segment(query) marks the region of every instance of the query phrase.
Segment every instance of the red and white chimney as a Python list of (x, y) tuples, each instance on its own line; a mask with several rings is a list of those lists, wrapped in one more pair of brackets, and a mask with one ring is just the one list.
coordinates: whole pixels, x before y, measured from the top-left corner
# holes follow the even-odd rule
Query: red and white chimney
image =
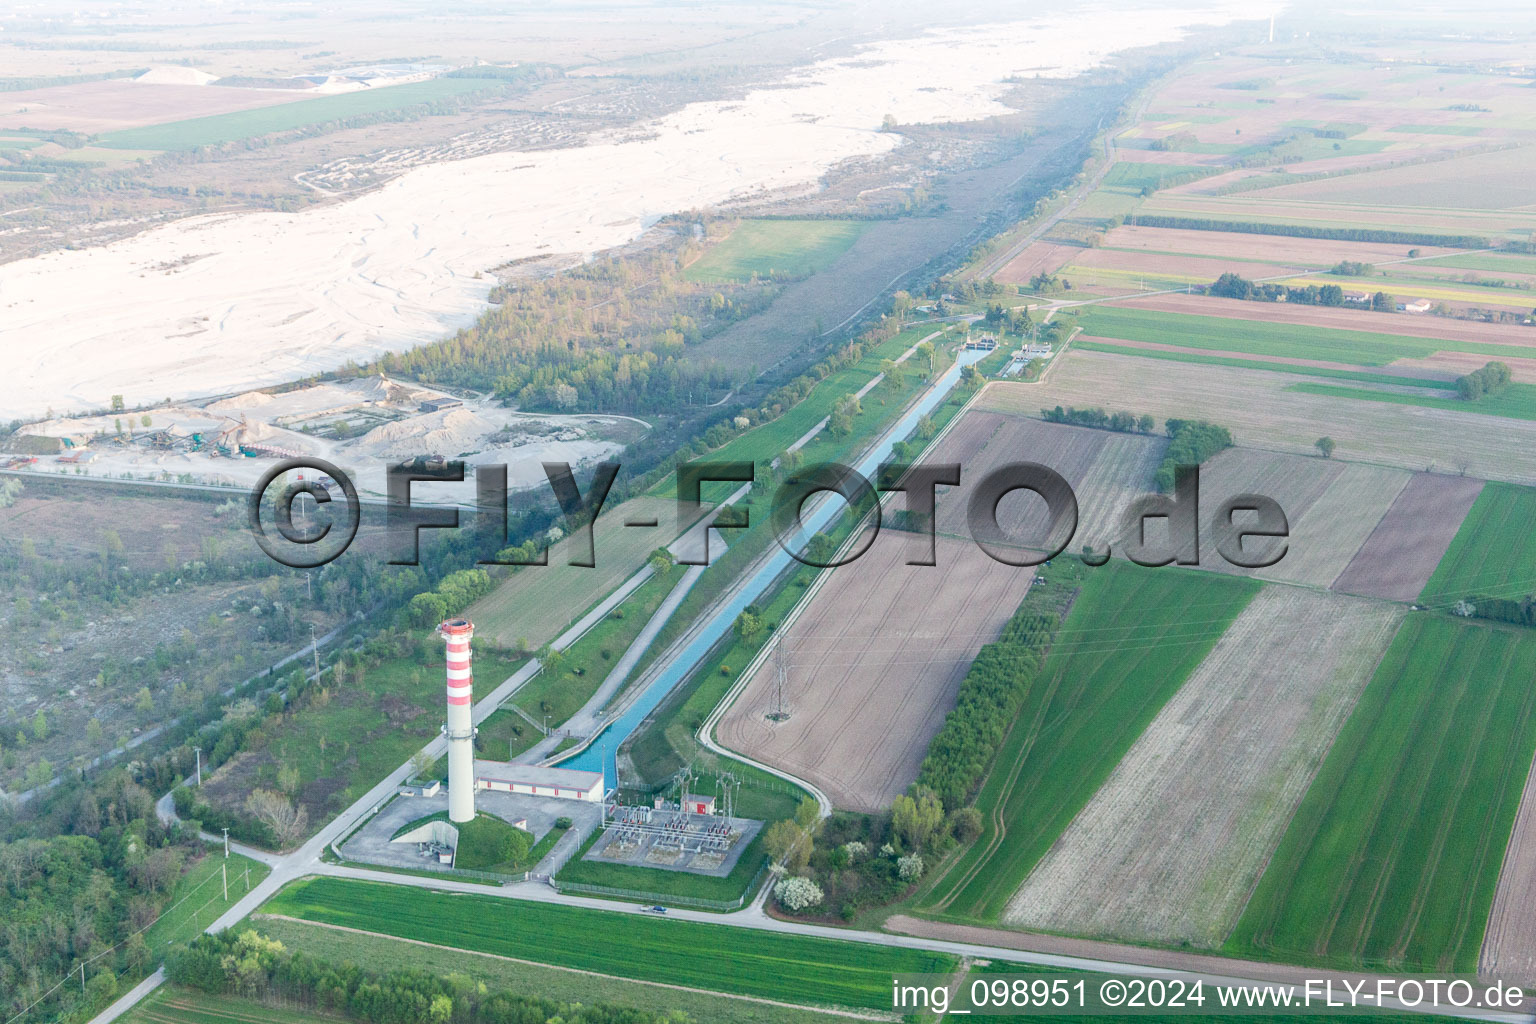
[(472, 692), (471, 643), (474, 627), (467, 619), (452, 619), (441, 624), (438, 630), (446, 642), (446, 721), (444, 731), (448, 745), (449, 820), (457, 823), (468, 822), (475, 817), (474, 741), (475, 731), (472, 721)]

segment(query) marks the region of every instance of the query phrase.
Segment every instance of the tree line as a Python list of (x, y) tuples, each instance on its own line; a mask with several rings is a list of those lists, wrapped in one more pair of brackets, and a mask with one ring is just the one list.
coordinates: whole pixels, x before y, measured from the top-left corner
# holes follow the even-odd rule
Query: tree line
[(1328, 227), (1313, 225), (1281, 224), (1168, 215), (1135, 213), (1129, 216), (1127, 222), (1137, 226), (1216, 231), (1321, 239), (1409, 245), (1427, 245), (1464, 248), (1488, 248), (1489, 240), (1483, 236), (1400, 231), (1383, 229)]
[(606, 1003), (562, 1003), (503, 989), (491, 990), (484, 984), (458, 972), (443, 978), (414, 968), (371, 972), (349, 961), (338, 965), (287, 947), (250, 929), (235, 935), (232, 930), (204, 936), (173, 952), (165, 964), (169, 981), (212, 994), (238, 995), (286, 1008), (295, 1006), (371, 1024), (544, 1024), (557, 1021), (567, 1024), (688, 1024), (688, 1015), (676, 1011), (663, 1013)]

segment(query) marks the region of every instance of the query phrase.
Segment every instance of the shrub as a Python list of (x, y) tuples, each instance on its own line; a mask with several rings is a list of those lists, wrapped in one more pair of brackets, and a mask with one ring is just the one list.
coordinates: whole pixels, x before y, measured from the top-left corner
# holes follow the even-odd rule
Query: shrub
[(921, 878), (925, 868), (923, 857), (917, 853), (911, 853), (898, 858), (897, 864), (899, 877), (905, 882), (913, 882)]

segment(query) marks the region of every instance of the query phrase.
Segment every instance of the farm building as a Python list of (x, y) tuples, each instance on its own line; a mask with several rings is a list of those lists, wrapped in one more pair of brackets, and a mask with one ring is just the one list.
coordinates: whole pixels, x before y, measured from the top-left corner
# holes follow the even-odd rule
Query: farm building
[(475, 790), (488, 790), (600, 803), (604, 795), (604, 780), (601, 773), (475, 759)]
[(1431, 303), (1423, 298), (1410, 301), (1396, 304), (1398, 311), (1417, 314), (1427, 312), (1431, 307)]

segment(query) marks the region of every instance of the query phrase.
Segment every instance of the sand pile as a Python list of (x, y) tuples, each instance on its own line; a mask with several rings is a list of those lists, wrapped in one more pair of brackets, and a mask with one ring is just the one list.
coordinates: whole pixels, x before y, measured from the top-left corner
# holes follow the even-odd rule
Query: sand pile
[(455, 408), (382, 425), (369, 432), (356, 442), (357, 450), (380, 458), (409, 458), (414, 456), (439, 454), (451, 457), (478, 448), (485, 436), (499, 429), (499, 425), (466, 409)]
[(206, 85), (217, 80), (219, 76), (192, 68), (182, 67), (155, 67), (135, 77), (135, 81), (149, 84)]
[(273, 401), (272, 396), (266, 393), (257, 391), (252, 391), (214, 402), (205, 407), (208, 412), (237, 414), (241, 411), (266, 405)]

